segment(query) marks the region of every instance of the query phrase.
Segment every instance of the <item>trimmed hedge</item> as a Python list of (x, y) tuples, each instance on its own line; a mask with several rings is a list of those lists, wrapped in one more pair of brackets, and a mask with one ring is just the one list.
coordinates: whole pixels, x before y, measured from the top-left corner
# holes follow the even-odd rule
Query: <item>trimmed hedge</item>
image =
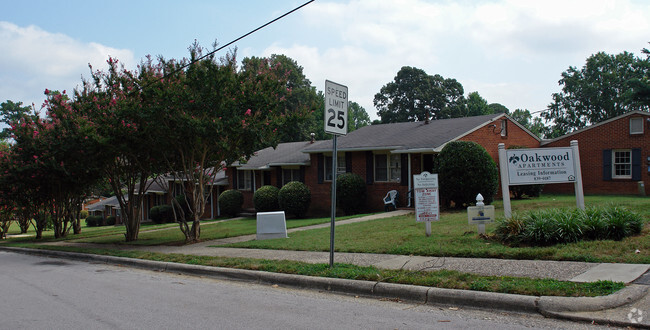
[(269, 185), (265, 185), (256, 190), (254, 194), (253, 199), (254, 206), (257, 212), (279, 211), (279, 204), (278, 200), (279, 188)]
[(229, 189), (221, 193), (218, 199), (219, 206), (222, 213), (233, 217), (237, 215), (241, 212), (243, 203), (243, 194), (238, 190)]
[(92, 227), (101, 226), (103, 223), (103, 217), (101, 216), (87, 216), (85, 220), (87, 228), (88, 227)]
[(343, 210), (346, 215), (361, 213), (365, 207), (367, 197), (366, 184), (365, 180), (357, 174), (351, 173), (345, 173), (338, 176), (336, 182), (336, 194), (337, 206)]
[(496, 238), (505, 243), (517, 246), (521, 244), (536, 246), (545, 246), (566, 243), (572, 243), (584, 240), (621, 240), (626, 237), (640, 234), (643, 227), (644, 221), (642, 216), (634, 212), (618, 206), (608, 206), (606, 207), (590, 207), (585, 210), (573, 209), (551, 209), (534, 211), (521, 215), (515, 214), (509, 219), (503, 219), (497, 222), (495, 233)]
[(167, 204), (155, 206), (150, 209), (149, 216), (152, 221), (157, 224), (170, 223), (174, 222), (174, 218), (172, 206)]
[(278, 198), (280, 209), (284, 211), (288, 214), (292, 214), (297, 218), (302, 218), (308, 211), (311, 201), (311, 193), (308, 187), (304, 183), (296, 181), (292, 181), (283, 186), (279, 191)]
[(476, 202), (476, 197), (480, 192), (484, 198), (485, 205), (491, 204), (498, 189), (498, 170), (495, 162), (485, 149), (477, 143), (468, 141), (453, 141), (445, 145), (434, 161), (434, 173), (438, 173), (440, 196), (445, 206), (450, 207), (452, 200), (457, 208), (463, 208)]
[(114, 216), (110, 216), (106, 218), (106, 225), (115, 225), (116, 223), (116, 217)]

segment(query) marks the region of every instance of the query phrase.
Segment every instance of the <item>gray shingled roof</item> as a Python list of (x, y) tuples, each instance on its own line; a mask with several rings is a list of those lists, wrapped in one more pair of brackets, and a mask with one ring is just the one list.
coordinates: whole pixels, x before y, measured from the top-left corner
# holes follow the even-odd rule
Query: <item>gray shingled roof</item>
[[(393, 150), (399, 152), (410, 152), (438, 151), (447, 143), (457, 139), (505, 115), (503, 114), (492, 114), (488, 115), (438, 120), (433, 120), (426, 124), (422, 122), (410, 122), (374, 125), (366, 126), (337, 138), (337, 151), (388, 150)], [(304, 149), (304, 153), (318, 153), (332, 150), (332, 140), (327, 141), (320, 141)]]
[(112, 196), (110, 197), (105, 199), (91, 205), (87, 207), (88, 212), (89, 211), (94, 211), (103, 210), (106, 205), (110, 206), (114, 208), (119, 207), (119, 201), (118, 201), (116, 196)]
[(302, 152), (305, 147), (312, 145), (310, 141), (306, 142), (291, 142), (278, 144), (277, 148), (268, 147), (257, 152), (245, 163), (236, 163), (232, 165), (242, 170), (254, 170), (267, 169), (271, 166), (305, 165), (310, 165), (310, 159), (309, 155)]

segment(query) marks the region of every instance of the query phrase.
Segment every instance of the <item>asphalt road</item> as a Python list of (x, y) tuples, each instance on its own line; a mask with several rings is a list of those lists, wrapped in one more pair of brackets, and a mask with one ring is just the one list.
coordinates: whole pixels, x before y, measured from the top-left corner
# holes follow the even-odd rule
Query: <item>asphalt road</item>
[(303, 290), (161, 273), (108, 265), (26, 255), (0, 251), (0, 329), (432, 329), (517, 329), (528, 328), (579, 329), (594, 328), (593, 325), (561, 321), (530, 314), (516, 314), (465, 309), (452, 306), (417, 305), (393, 301), (362, 298)]

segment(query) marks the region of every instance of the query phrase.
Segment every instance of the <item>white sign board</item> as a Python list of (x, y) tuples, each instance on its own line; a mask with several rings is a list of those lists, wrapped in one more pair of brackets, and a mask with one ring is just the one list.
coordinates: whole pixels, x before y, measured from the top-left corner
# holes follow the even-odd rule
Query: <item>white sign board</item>
[(439, 211), (438, 175), (426, 172), (422, 172), (421, 174), (413, 176), (414, 187), (415, 191), (416, 221), (419, 222), (427, 222), (440, 220)]
[(574, 155), (571, 147), (565, 147), (563, 148), (547, 148), (525, 149), (510, 149), (506, 150), (506, 155), (509, 181), (509, 185), (542, 184), (572, 182), (576, 182), (576, 175), (574, 165)]
[(256, 239), (261, 240), (277, 238), (287, 238), (286, 220), (284, 211), (278, 211), (274, 212), (257, 212), (257, 234)]
[(348, 87), (326, 80), (325, 83), (325, 105), (324, 118), (325, 132), (328, 133), (338, 135), (347, 135), (348, 125)]
[(468, 224), (472, 225), (473, 224), (481, 224), (490, 223), (494, 222), (495, 216), (495, 209), (493, 205), (489, 205), (485, 206), (478, 206), (468, 207)]
[(437, 221), (440, 220), (439, 215), (439, 207), (438, 188), (421, 188), (415, 190), (416, 219), (417, 222)]

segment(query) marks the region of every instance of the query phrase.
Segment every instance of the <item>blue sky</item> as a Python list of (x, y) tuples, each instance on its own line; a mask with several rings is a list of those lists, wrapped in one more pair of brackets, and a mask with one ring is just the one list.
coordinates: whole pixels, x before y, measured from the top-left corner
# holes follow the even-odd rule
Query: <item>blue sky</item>
[[(561, 0), (527, 1), (516, 0), (444, 1), (411, 0), (389, 1), (368, 0), (332, 1), (317, 0), (299, 11), (238, 42), (238, 58), (284, 54), (296, 60), (317, 89), (323, 90), (325, 78), (348, 86), (351, 101), (359, 102), (373, 119), (378, 118), (371, 100), (382, 86), (392, 80), (401, 66), (419, 67), (428, 73), (456, 79), (465, 87), (465, 95), (477, 90), (489, 103), (500, 103), (511, 109), (543, 110), (551, 101), (551, 94), (560, 91), (558, 84), (562, 72), (572, 66), (582, 67), (586, 58), (599, 51), (615, 54), (626, 51), (636, 54), (650, 42), (650, 0)], [(102, 70), (109, 55), (115, 57), (132, 69), (146, 55), (180, 58), (187, 56), (187, 48), (195, 39), (208, 48), (215, 41), (224, 44), (306, 2), (302, 1), (203, 1), (199, 0), (171, 1), (15, 1), (4, 0), (0, 17), (0, 101), (11, 100), (41, 106), (44, 89), (72, 91), (89, 74), (88, 63)]]

